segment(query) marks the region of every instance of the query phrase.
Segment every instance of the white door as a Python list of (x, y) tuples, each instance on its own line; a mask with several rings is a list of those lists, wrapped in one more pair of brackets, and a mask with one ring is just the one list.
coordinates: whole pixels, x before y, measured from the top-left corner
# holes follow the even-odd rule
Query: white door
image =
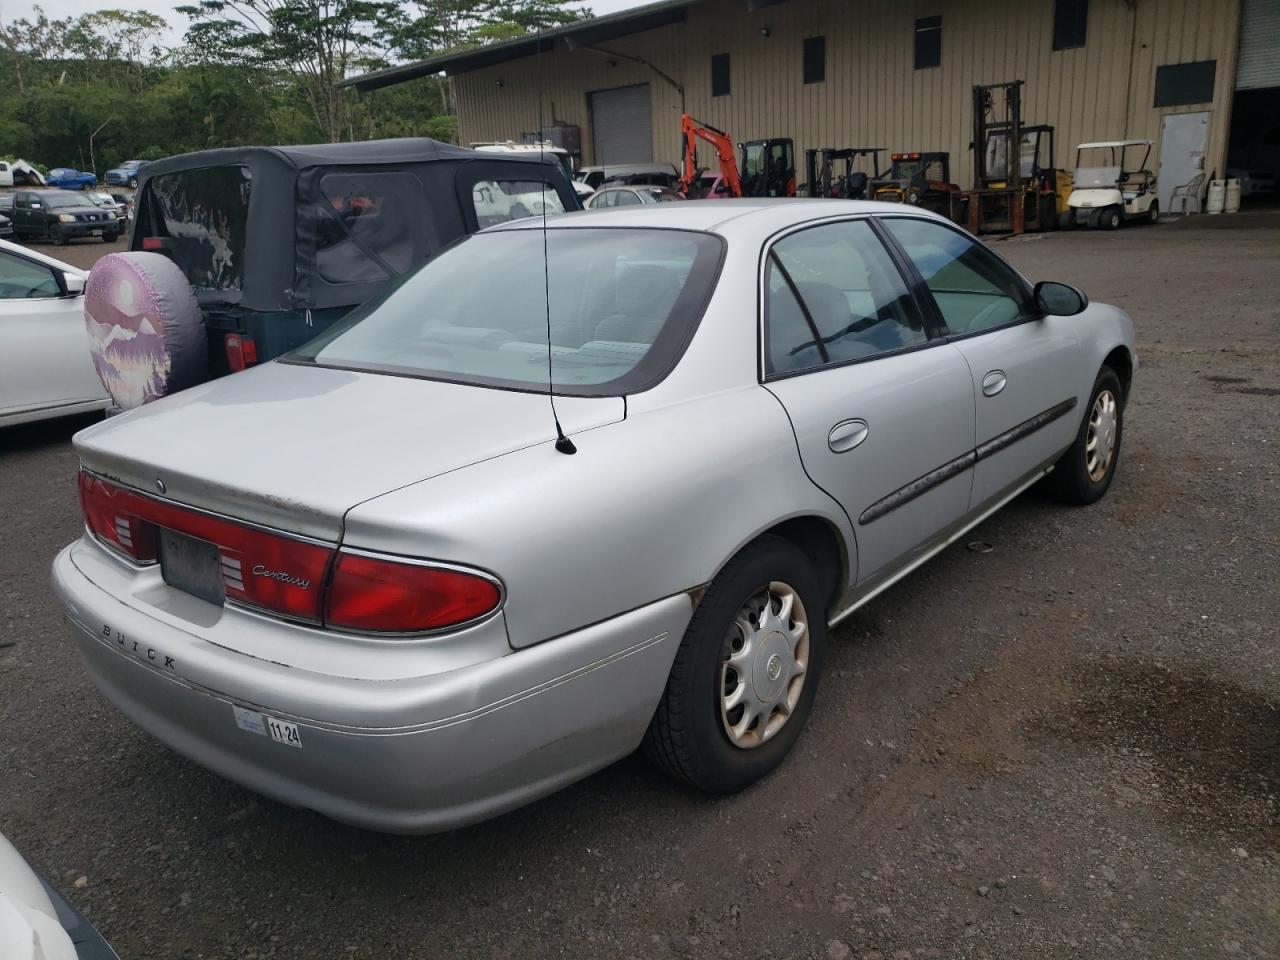
[(1209, 112), (1192, 113), (1166, 115), (1163, 119), (1160, 149), (1159, 190), (1159, 202), (1162, 213), (1170, 213), (1170, 196), (1175, 188), (1187, 184), (1197, 175), (1205, 172), (1205, 153), (1207, 145)]
[(93, 365), (82, 311), (83, 297), (64, 295), (53, 267), (0, 248), (0, 419), (33, 410), (90, 402), (106, 396)]

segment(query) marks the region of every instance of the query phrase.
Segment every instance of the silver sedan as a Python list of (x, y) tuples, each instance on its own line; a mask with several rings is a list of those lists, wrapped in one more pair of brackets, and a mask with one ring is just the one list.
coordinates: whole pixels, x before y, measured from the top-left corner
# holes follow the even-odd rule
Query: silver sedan
[(92, 680), (132, 720), (184, 755), (259, 792), (363, 827), (400, 832), (438, 831), (493, 816), (586, 775), (641, 747), (671, 775), (711, 792), (736, 792), (779, 766), (801, 734), (818, 690), (829, 628), (1039, 480), (1074, 504), (1098, 500), (1114, 478), (1135, 358), (1129, 317), (1059, 283), (1032, 284), (971, 236), (941, 218), (902, 206), (852, 202), (743, 200), (650, 205), (504, 224), (448, 248), (401, 285), (279, 361), (185, 391), (90, 428), (76, 436), (86, 534), (58, 555), (52, 576)]

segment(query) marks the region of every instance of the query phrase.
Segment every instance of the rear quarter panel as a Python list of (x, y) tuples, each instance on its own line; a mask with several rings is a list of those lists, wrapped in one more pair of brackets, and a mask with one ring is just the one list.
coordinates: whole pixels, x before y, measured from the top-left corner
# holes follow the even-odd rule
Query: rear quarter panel
[(395, 491), (355, 507), (346, 515), (344, 545), (476, 565), (499, 575), (507, 588), (506, 615), (511, 646), (525, 647), (707, 583), (744, 544), (778, 522), (797, 516), (818, 516), (838, 532), (849, 552), (848, 568), (855, 568), (853, 534), (843, 510), (804, 475), (787, 415), (773, 396), (755, 384), (630, 415), (624, 422), (576, 434), (577, 454), (563, 455), (547, 442)]

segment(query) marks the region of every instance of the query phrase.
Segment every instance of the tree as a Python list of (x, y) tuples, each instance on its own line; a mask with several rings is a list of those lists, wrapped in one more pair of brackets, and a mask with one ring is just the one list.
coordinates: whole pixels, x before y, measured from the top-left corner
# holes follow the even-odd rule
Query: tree
[(351, 120), (348, 95), (334, 85), (354, 69), (365, 70), (386, 64), (383, 53), (396, 20), (396, 4), (387, 0), (201, 0), (195, 5), (176, 8), (192, 19), (186, 38), (189, 47), (201, 51), (210, 62), (243, 67), (258, 73), (281, 71), (291, 76), (301, 91), (324, 138), (335, 142), (350, 134)]

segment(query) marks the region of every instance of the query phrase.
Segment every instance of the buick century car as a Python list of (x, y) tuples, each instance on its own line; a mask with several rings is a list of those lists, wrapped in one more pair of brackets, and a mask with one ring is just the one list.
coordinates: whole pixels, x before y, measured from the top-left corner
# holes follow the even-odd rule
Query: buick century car
[(194, 387), (89, 428), (76, 436), (86, 534), (56, 557), (52, 576), (91, 679), (129, 718), (180, 753), (263, 794), (371, 829), (416, 833), (451, 828), (519, 806), (643, 747), (663, 770), (708, 792), (741, 790), (783, 763), (815, 705), (829, 628), (1042, 478), (1064, 499), (1084, 505), (1104, 496), (1116, 470), (1135, 357), (1129, 317), (1060, 283), (1031, 284), (983, 244), (939, 216), (895, 205), (842, 201), (733, 200), (646, 205), (507, 223), (462, 240), (300, 349), (243, 375)]

